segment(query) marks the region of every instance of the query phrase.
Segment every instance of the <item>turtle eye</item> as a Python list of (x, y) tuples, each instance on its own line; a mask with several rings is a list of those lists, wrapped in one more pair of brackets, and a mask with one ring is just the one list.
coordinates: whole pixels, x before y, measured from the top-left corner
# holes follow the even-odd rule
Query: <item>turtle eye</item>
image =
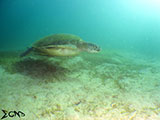
[(96, 49), (99, 49), (97, 48), (99, 47), (95, 46)]

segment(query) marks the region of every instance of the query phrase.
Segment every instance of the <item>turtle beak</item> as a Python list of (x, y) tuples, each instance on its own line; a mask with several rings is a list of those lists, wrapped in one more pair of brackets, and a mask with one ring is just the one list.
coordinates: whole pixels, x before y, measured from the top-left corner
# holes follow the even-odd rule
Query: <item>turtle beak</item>
[(101, 51), (100, 47), (99, 46), (95, 46), (93, 51), (95, 52), (93, 53), (97, 53)]
[(96, 51), (99, 52), (101, 51), (101, 48), (99, 47), (97, 47)]
[(89, 52), (92, 53), (96, 53), (100, 52), (101, 48), (100, 50), (100, 47), (94, 44), (90, 44), (89, 48)]
[(100, 52), (100, 48), (96, 48), (94, 49), (88, 50), (88, 52), (92, 53), (96, 53)]

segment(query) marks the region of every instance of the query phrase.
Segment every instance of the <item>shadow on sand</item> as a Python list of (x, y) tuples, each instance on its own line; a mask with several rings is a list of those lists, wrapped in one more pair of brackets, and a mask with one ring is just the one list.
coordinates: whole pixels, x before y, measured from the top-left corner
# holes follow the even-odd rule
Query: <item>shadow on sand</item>
[(28, 58), (26, 59), (25, 59), (18, 61), (13, 64), (13, 68), (15, 72), (21, 73), (21, 74), (29, 76), (33, 78), (44, 79), (56, 78), (57, 80), (59, 77), (60, 76), (65, 76), (66, 73), (70, 71), (69, 70), (58, 65), (58, 63), (56, 63), (54, 64), (49, 61), (41, 59), (36, 60), (34, 59)]

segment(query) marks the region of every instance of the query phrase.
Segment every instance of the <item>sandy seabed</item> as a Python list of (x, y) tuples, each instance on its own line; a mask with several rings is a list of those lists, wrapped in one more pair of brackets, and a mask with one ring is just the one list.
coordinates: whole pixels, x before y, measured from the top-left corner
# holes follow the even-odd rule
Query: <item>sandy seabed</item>
[[(114, 51), (105, 51), (98, 54), (84, 54), (71, 58), (43, 58), (32, 56), (21, 58), (17, 57), (17, 54), (1, 52), (0, 63), (0, 109), (4, 109), (8, 113), (12, 110), (25, 112), (25, 116), (20, 118), (17, 115), (13, 118), (5, 118), (10, 120), (14, 119), (15, 120), (160, 120), (160, 63), (158, 58), (147, 58), (140, 55)], [(0, 118), (4, 113), (0, 111)]]

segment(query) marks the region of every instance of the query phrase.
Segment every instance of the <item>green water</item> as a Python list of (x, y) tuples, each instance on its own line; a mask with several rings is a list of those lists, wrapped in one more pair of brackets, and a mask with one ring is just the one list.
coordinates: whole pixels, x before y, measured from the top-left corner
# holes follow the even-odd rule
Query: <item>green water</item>
[(160, 28), (160, 22), (159, 12), (160, 10), (156, 2), (147, 0), (147, 1), (139, 0), (141, 1), (124, 0), (120, 1), (116, 0), (58, 0), (29, 0), (25, 1), (17, 0), (1, 0), (0, 5), (0, 13), (1, 17), (0, 22), (0, 46), (1, 50), (11, 50), (24, 49), (29, 46), (35, 41), (47, 35), (55, 33), (70, 33), (78, 35), (86, 41), (94, 42), (99, 45), (104, 49), (122, 49), (128, 51), (128, 50), (144, 54), (148, 56), (159, 56), (159, 52), (160, 36), (159, 32)]
[[(159, 8), (160, 2), (156, 0), (84, 0), (0, 0), (0, 119), (3, 115), (3, 108), (7, 113), (11, 110), (20, 111), (24, 112), (26, 116), (22, 118), (18, 118), (18, 116), (13, 116), (15, 120), (21, 119), (28, 120), (103, 120), (160, 120), (160, 64), (159, 60), (160, 56), (160, 33), (160, 23)], [(82, 53), (73, 57), (50, 57), (31, 54), (24, 57), (18, 57), (22, 52), (34, 42), (44, 37), (56, 33), (71, 33), (79, 36), (84, 40), (95, 44), (101, 47), (101, 52), (96, 54)]]

